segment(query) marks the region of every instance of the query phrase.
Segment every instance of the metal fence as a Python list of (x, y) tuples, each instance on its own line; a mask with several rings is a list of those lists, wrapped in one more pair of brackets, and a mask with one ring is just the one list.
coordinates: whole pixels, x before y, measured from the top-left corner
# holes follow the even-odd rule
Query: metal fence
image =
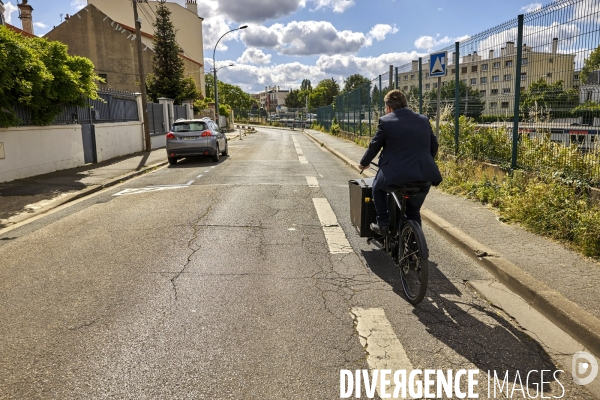
[(149, 130), (150, 134), (162, 134), (167, 132), (167, 128), (164, 123), (164, 110), (162, 104), (154, 103), (147, 103), (147, 110), (149, 126)]
[(252, 109), (233, 109), (235, 123), (242, 124), (247, 123), (268, 125), (272, 126), (295, 127), (302, 127), (309, 128), (317, 119), (317, 109), (297, 108), (291, 108), (283, 107), (276, 112), (268, 114), (265, 110), (256, 108)]
[[(138, 106), (135, 94), (127, 92), (108, 89), (103, 89), (98, 92), (100, 99), (88, 101), (88, 107), (84, 107), (65, 105), (61, 105), (61, 112), (50, 125), (79, 124), (89, 124), (91, 120), (93, 124), (135, 121), (139, 121)], [(31, 110), (25, 106), (17, 105), (14, 109), (21, 122), (19, 126), (28, 126), (32, 125)]]
[[(429, 77), (429, 56), (395, 67), (378, 76), (369, 84), (338, 96), (332, 105), (320, 108), (316, 111), (318, 123), (329, 130), (334, 122), (343, 130), (358, 136), (373, 136), (377, 121), (383, 110), (383, 96), (392, 88), (398, 88), (405, 93), (411, 109), (429, 116), (434, 126), (438, 107), (440, 112), (439, 138), (442, 151), (530, 170), (553, 172), (583, 180), (594, 185), (600, 185), (600, 3), (595, 0), (558, 0), (533, 12), (518, 17), (441, 50), (447, 52), (446, 77)], [(437, 102), (438, 84), (441, 101)]]
[(174, 114), (174, 118), (175, 120), (180, 119), (187, 119), (187, 113), (186, 108), (185, 106), (175, 105), (173, 106)]

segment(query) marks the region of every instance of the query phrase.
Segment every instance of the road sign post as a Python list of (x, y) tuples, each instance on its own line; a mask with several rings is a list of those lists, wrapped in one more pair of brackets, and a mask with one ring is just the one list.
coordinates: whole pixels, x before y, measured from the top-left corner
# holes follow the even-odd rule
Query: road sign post
[(430, 55), (429, 68), (429, 77), (438, 77), (437, 84), (437, 101), (436, 124), (436, 137), (439, 137), (439, 133), (441, 100), (441, 78), (447, 74), (447, 70), (446, 66), (447, 60), (447, 53), (445, 50), (444, 52), (434, 53)]

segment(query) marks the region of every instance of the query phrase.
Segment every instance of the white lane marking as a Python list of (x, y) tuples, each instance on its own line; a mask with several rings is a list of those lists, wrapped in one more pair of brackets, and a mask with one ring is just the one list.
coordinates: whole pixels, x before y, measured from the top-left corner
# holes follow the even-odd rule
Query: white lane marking
[(193, 182), (194, 184), (194, 180), (192, 180), (187, 183), (185, 184), (188, 186), (190, 186)]
[(299, 156), (299, 160), (301, 164), (308, 164), (308, 162), (304, 156)]
[(200, 178), (204, 175), (199, 175), (195, 178)]
[(298, 155), (303, 155), (302, 149), (298, 148), (296, 148), (296, 151)]
[(306, 176), (307, 184), (309, 187), (319, 187), (319, 184), (317, 178), (312, 176)]
[[(393, 394), (396, 387), (394, 384), (393, 373), (398, 370), (413, 371), (413, 366), (404, 349), (401, 343), (394, 332), (389, 320), (386, 318), (384, 310), (380, 308), (372, 308), (368, 309), (356, 308), (352, 308), (351, 312), (360, 341), (367, 354), (367, 362), (371, 371), (376, 370), (392, 370), (392, 375), (387, 375), (385, 379), (390, 381), (390, 385), (386, 385), (386, 394)], [(381, 383), (380, 376), (378, 376), (376, 386), (379, 397), (383, 398), (381, 390)], [(403, 397), (401, 392), (399, 397)]]
[(191, 186), (187, 185), (170, 185), (152, 186), (148, 186), (144, 188), (139, 188), (125, 189), (117, 193), (111, 196), (122, 196), (134, 194), (139, 194), (143, 193), (160, 191), (167, 190), (187, 188)]
[(339, 225), (336, 217), (327, 199), (325, 198), (313, 198), (313, 202), (323, 229), (331, 254), (344, 254), (354, 252), (346, 237), (342, 229)]
[(210, 169), (216, 168), (215, 167), (215, 166), (211, 166)]

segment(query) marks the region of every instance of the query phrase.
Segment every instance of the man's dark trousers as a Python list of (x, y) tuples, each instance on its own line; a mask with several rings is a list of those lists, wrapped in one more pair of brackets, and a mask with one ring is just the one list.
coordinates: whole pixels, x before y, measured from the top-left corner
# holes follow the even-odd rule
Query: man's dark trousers
[[(430, 184), (422, 187), (420, 192), (416, 193), (406, 200), (406, 211), (405, 213), (408, 220), (416, 220), (421, 226), (421, 219), (420, 210), (430, 189), (431, 185)], [(384, 225), (389, 226), (390, 224), (390, 220), (388, 206), (388, 192), (384, 190), (379, 190), (373, 189), (373, 197), (377, 214), (377, 223), (380, 227)]]

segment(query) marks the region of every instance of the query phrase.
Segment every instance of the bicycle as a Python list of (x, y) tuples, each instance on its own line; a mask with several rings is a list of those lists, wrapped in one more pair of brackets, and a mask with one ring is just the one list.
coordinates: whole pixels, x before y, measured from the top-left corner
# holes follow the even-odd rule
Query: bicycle
[[(389, 233), (385, 236), (378, 236), (368, 237), (367, 243), (374, 243), (383, 250), (389, 253), (400, 271), (403, 290), (408, 302), (415, 305), (421, 302), (425, 296), (428, 282), (428, 262), (429, 252), (424, 234), (420, 225), (415, 221), (407, 219), (404, 211), (406, 207), (406, 200), (421, 190), (421, 186), (408, 184), (406, 185), (395, 185), (390, 187), (391, 191), (388, 195), (388, 207), (390, 215)], [(372, 186), (372, 178), (363, 180), (367, 186)]]

